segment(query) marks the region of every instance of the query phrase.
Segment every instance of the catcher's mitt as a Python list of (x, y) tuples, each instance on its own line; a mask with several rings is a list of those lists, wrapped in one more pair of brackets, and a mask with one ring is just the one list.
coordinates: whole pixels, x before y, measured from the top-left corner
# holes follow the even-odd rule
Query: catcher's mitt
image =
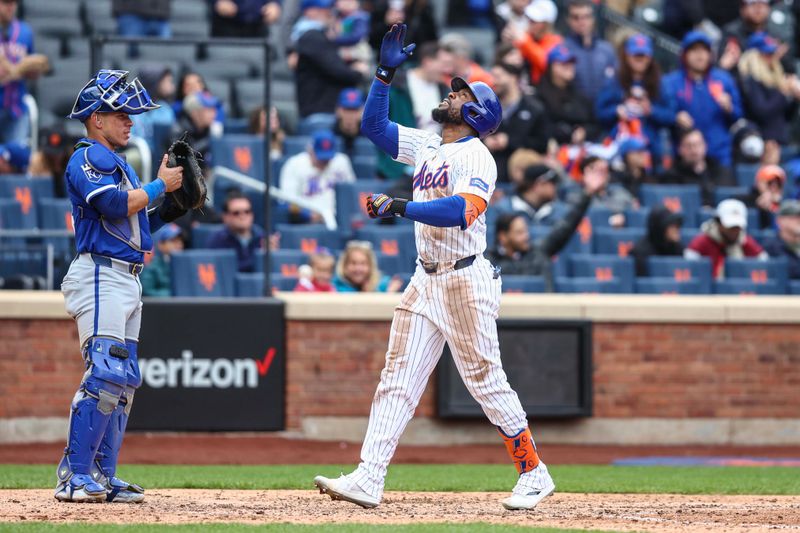
[(202, 159), (202, 155), (193, 149), (186, 140), (186, 133), (181, 138), (173, 142), (168, 151), (167, 167), (183, 167), (183, 179), (181, 188), (165, 194), (166, 198), (159, 213), (163, 221), (170, 221), (181, 216), (190, 209), (198, 209), (204, 205), (207, 195), (207, 189), (202, 170), (198, 161)]

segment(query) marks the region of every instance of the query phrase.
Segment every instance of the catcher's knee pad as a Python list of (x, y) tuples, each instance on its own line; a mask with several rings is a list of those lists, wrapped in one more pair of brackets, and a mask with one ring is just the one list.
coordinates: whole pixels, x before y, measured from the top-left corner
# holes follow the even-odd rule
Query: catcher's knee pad
[(513, 436), (506, 435), (499, 427), (498, 431), (503, 439), (508, 452), (517, 469), (520, 474), (531, 471), (539, 465), (539, 459), (530, 429), (526, 427)]

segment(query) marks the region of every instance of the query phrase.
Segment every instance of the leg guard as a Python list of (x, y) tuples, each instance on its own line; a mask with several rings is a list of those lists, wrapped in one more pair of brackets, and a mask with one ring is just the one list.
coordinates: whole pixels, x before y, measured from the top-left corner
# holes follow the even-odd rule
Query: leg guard
[(536, 468), (540, 461), (536, 451), (535, 444), (530, 429), (526, 427), (513, 436), (507, 436), (499, 427), (498, 430), (505, 443), (507, 450), (519, 473), (522, 474), (530, 471)]

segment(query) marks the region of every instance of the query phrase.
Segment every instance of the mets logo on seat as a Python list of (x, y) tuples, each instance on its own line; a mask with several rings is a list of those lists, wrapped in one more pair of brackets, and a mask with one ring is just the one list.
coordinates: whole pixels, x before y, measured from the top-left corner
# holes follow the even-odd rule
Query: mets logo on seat
[(202, 263), (197, 265), (197, 273), (199, 282), (209, 293), (213, 290), (217, 280), (216, 277), (215, 265), (212, 263)]
[(447, 188), (449, 181), (449, 177), (448, 173), (449, 163), (443, 163), (434, 171), (429, 171), (428, 162), (425, 162), (413, 179), (413, 189), (422, 191), (434, 188)]

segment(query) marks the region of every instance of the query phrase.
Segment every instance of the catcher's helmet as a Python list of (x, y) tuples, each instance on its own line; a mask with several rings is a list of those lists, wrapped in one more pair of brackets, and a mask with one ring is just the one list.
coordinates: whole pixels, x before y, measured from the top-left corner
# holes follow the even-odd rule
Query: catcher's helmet
[(466, 102), (462, 107), (462, 117), (466, 124), (476, 130), (481, 138), (494, 133), (501, 123), (502, 117), (502, 107), (495, 93), (486, 83), (480, 82), (469, 84), (462, 78), (456, 77), (451, 80), (451, 89), (456, 92), (467, 88), (472, 94), (477, 102)]
[(136, 77), (132, 81), (128, 81), (129, 71), (103, 69), (98, 72), (81, 90), (77, 97), (72, 110), (68, 118), (85, 121), (95, 112), (122, 112), (130, 115), (143, 113), (161, 107), (154, 103), (146, 90)]

